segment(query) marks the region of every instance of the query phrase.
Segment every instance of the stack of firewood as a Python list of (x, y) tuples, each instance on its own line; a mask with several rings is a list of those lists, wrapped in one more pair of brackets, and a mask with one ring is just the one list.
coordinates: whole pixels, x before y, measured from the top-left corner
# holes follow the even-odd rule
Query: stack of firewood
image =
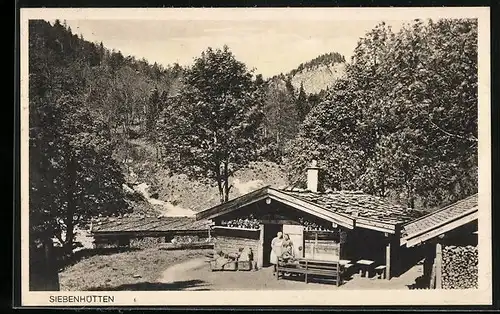
[(470, 246), (447, 246), (443, 248), (442, 257), (443, 257), (442, 274), (443, 280), (442, 285), (443, 289), (463, 289), (478, 288), (478, 254), (477, 247), (468, 245)]

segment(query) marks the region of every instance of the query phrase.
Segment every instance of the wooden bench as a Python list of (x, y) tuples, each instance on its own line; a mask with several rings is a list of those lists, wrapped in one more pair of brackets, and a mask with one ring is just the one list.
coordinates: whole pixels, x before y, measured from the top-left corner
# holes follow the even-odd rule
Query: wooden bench
[(376, 267), (375, 266), (375, 270), (377, 278), (385, 279), (386, 278), (385, 269), (386, 271), (386, 266), (384, 265), (380, 265)]
[(278, 261), (276, 278), (279, 280), (281, 274), (288, 273), (303, 274), (305, 278), (305, 283), (308, 283), (308, 275), (330, 277), (334, 278), (337, 286), (339, 286), (341, 281), (342, 267), (339, 261), (330, 261), (316, 260), (301, 258), (295, 259), (293, 263), (288, 263), (284, 261), (280, 258)]

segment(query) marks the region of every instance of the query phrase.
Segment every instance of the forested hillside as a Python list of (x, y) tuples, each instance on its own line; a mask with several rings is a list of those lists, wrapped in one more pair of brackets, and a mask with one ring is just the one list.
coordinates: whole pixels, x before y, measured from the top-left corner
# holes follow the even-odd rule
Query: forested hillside
[(91, 217), (134, 211), (151, 211), (147, 204), (136, 197), (125, 194), (121, 186), (126, 183), (126, 173), (122, 163), (130, 157), (129, 140), (145, 131), (158, 117), (156, 103), (149, 101), (152, 94), (157, 94), (166, 101), (176, 90), (176, 83), (182, 75), (182, 68), (175, 66), (165, 69), (156, 64), (150, 65), (145, 61), (123, 56), (120, 52), (108, 50), (101, 44), (87, 42), (58, 21), (51, 25), (45, 21), (31, 20), (30, 25), (29, 50), (30, 86), (30, 223), (33, 239), (56, 237), (71, 251), (74, 227), (83, 227)]
[[(241, 71), (241, 83), (246, 81), (246, 90), (238, 91), (238, 86), (231, 87), (226, 92), (235, 96), (222, 108), (213, 107), (209, 113), (219, 112), (221, 127), (225, 127), (240, 103), (237, 99), (243, 99), (249, 92), (247, 105), (253, 104), (255, 111), (243, 111), (240, 120), (234, 120), (234, 127), (222, 131), (220, 143), (243, 124), (252, 123), (252, 128), (245, 127), (234, 133), (233, 139), (241, 139), (242, 148), (255, 154), (230, 154), (232, 159), (220, 165), (223, 172), (217, 177), (190, 176), (197, 173), (195, 157), (207, 157), (207, 155), (187, 155), (194, 147), (181, 148), (182, 135), (176, 132), (182, 129), (178, 119), (195, 111), (192, 100), (193, 70), (174, 65), (165, 68), (157, 64), (122, 55), (121, 52), (108, 49), (101, 43), (91, 43), (73, 33), (71, 29), (58, 20), (52, 25), (45, 21), (32, 20), (30, 24), (29, 50), (30, 74), (30, 214), (31, 240), (57, 238), (71, 253), (76, 229), (85, 227), (93, 217), (129, 213), (142, 213), (157, 215), (158, 211), (139, 194), (129, 188), (143, 182), (151, 187), (151, 194), (184, 208), (199, 210), (218, 203), (216, 179), (220, 183), (223, 199), (240, 194), (250, 185), (275, 184), (284, 185), (286, 178), (280, 166), (263, 162), (266, 148), (261, 133), (263, 81), (256, 80), (228, 50), (213, 52), (214, 57), (222, 55), (236, 67), (225, 69), (216, 62), (211, 65), (225, 71)], [(194, 135), (194, 124), (202, 130), (200, 121), (185, 126)], [(242, 133), (254, 137), (245, 141)], [(201, 116), (208, 123), (215, 120)], [(179, 162), (180, 156), (186, 163)]]
[(304, 179), (302, 170), (312, 157), (316, 158), (324, 169), (322, 181), (326, 188), (339, 189), (360, 189), (373, 194), (398, 198), (412, 207), (425, 208), (433, 207), (456, 201), (477, 191), (478, 144), (477, 129), (478, 100), (477, 95), (477, 20), (462, 20), (414, 21), (396, 34), (382, 22), (359, 41), (352, 61), (347, 67), (345, 77), (337, 81), (323, 102), (313, 108), (302, 125), (289, 153), (289, 173), (293, 181), (299, 182)]
[(339, 79), (344, 75), (345, 69), (345, 57), (340, 54), (335, 52), (323, 54), (309, 61), (302, 63), (296, 68), (285, 74), (281, 73), (268, 79), (266, 83), (265, 115), (264, 126), (265, 137), (268, 144), (270, 157), (280, 161), (291, 144), (306, 116), (315, 105), (323, 101), (327, 92), (334, 84)]

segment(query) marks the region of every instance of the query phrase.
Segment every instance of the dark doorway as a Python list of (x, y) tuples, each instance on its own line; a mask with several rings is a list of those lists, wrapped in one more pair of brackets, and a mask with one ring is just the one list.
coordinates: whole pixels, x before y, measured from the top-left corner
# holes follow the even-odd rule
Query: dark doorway
[(270, 266), (270, 264), (271, 243), (274, 237), (276, 237), (276, 236), (278, 232), (282, 232), (283, 226), (280, 224), (264, 224), (264, 233), (263, 254), (263, 266), (266, 267)]

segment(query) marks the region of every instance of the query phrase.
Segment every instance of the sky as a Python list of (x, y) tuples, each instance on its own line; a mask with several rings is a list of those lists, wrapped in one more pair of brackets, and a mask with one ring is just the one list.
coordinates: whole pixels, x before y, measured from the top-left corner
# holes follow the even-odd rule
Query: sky
[[(287, 72), (295, 68), (301, 63), (306, 62), (324, 53), (337, 52), (345, 56), (348, 61), (360, 37), (373, 28), (380, 21), (374, 20), (361, 21), (357, 20), (324, 20), (320, 21), (310, 20), (226, 20), (121, 20), (117, 19), (97, 20), (79, 19), (81, 20), (66, 20), (67, 25), (71, 27), (73, 33), (80, 34), (88, 41), (103, 42), (105, 47), (121, 51), (125, 56), (130, 55), (140, 59), (144, 58), (151, 63), (156, 62), (164, 66), (177, 62), (181, 65), (188, 65), (208, 47), (220, 48), (226, 43), (237, 59), (245, 63), (249, 69), (253, 69), (265, 77)], [(407, 21), (383, 20), (397, 30)]]

